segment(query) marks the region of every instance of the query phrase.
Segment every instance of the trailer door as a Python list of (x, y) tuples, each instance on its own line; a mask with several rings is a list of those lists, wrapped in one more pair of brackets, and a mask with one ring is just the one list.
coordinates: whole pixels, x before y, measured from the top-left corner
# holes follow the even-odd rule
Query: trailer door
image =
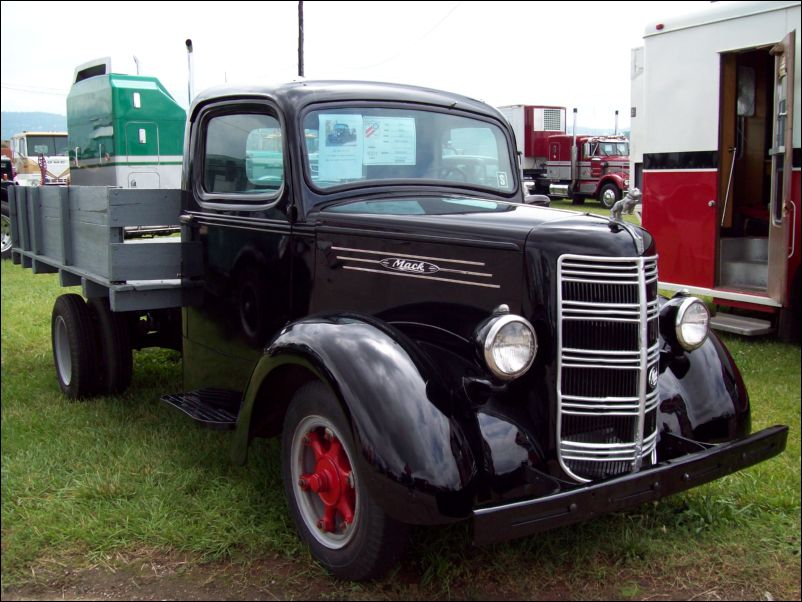
[(769, 295), (778, 302), (784, 303), (787, 283), (788, 244), (792, 186), (793, 124), (794, 90), (794, 72), (795, 32), (791, 31), (781, 43), (772, 48), (771, 53), (775, 56), (773, 126), (772, 147), (770, 151), (772, 172), (771, 183), (769, 242), (769, 260), (768, 289)]

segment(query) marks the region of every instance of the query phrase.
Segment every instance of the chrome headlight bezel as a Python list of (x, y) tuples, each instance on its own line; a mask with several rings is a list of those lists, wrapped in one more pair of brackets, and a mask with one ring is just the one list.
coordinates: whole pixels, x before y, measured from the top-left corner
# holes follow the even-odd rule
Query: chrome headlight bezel
[[(705, 304), (699, 299), (695, 297), (686, 297), (681, 302), (677, 309), (675, 319), (674, 330), (677, 342), (687, 351), (692, 351), (701, 347), (708, 338), (710, 326), (710, 317), (709, 312)], [(693, 308), (695, 312), (697, 309), (701, 309), (704, 315), (704, 332), (699, 340), (689, 340), (683, 332), (683, 328), (686, 324), (686, 319), (690, 316), (689, 311)]]
[[(537, 335), (531, 323), (523, 317), (512, 314), (505, 314), (492, 317), (480, 326), (475, 337), (481, 356), (486, 366), (495, 377), (504, 381), (513, 380), (521, 376), (529, 370), (534, 362), (538, 349)], [(531, 352), (527, 360), (521, 368), (512, 372), (506, 372), (499, 365), (494, 354), (494, 349), (498, 342), (498, 337), (509, 324), (517, 324), (523, 327), (528, 333), (531, 338)]]

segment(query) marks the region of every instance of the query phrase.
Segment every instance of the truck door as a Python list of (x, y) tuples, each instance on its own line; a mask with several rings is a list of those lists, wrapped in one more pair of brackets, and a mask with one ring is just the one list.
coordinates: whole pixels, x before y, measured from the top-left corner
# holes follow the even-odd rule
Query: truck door
[(774, 88), (773, 133), (771, 154), (771, 183), (769, 243), (768, 294), (776, 301), (784, 303), (786, 294), (789, 250), (788, 246), (790, 223), (793, 218), (792, 179), (793, 132), (795, 35), (793, 31), (785, 37), (783, 41), (772, 48), (771, 52), (775, 58)]
[(209, 387), (242, 392), (268, 341), (290, 317), (291, 228), (286, 209), (289, 187), (285, 181), (283, 132), (276, 111), (262, 103), (228, 101), (207, 107), (191, 123), (192, 146), (190, 150), (193, 158), (184, 220), (191, 241), (200, 244), (203, 260), (202, 270), (203, 303), (186, 309), (184, 324), (184, 382), (187, 389)]
[(591, 171), (591, 178), (597, 180), (601, 178), (603, 171), (602, 159), (598, 156), (590, 157)]
[[(160, 156), (158, 124), (151, 122), (138, 121), (126, 123), (125, 134), (127, 161), (130, 166), (130, 170), (127, 175), (127, 188), (160, 188), (159, 168)], [(105, 150), (101, 145), (98, 150), (101, 165), (106, 153), (112, 151), (111, 147)]]

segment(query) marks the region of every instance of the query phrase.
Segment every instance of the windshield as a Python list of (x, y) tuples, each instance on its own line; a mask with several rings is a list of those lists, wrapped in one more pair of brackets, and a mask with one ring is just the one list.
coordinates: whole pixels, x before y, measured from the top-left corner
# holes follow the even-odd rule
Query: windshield
[(350, 107), (308, 112), (304, 121), (307, 174), (315, 187), (322, 189), (393, 180), (414, 181), (424, 183), (443, 182), (506, 193), (512, 192), (515, 186), (507, 139), (502, 129), (493, 123), (480, 120), (430, 111), (376, 107)]
[(595, 156), (629, 156), (629, 146), (628, 142), (599, 142), (594, 153)]
[(67, 136), (33, 136), (29, 135), (27, 138), (27, 148), (28, 156), (36, 156), (40, 155), (51, 156), (67, 155)]

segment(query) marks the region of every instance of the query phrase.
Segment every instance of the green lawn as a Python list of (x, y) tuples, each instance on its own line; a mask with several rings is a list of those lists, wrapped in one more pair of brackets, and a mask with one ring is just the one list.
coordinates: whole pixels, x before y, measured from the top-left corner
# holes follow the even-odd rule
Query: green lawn
[(473, 549), (467, 526), (417, 530), (401, 568), (378, 583), (355, 586), (331, 581), (299, 545), (282, 496), (277, 441), (257, 441), (247, 467), (236, 467), (227, 462), (231, 435), (199, 429), (158, 401), (160, 393), (180, 390), (180, 357), (174, 352), (151, 350), (136, 352), (134, 380), (126, 395), (77, 402), (64, 399), (56, 384), (50, 347), (50, 314), (55, 297), (64, 292), (54, 275), (37, 275), (2, 261), (2, 586), (6, 588), (47, 581), (64, 571), (99, 565), (114, 567), (114, 558), (178, 554), (192, 565), (249, 567), (261, 559), (278, 558), (291, 562), (295, 572), (318, 580), (333, 597), (398, 598), (457, 597), (541, 597), (546, 592), (569, 598), (640, 598), (664, 592), (678, 596), (714, 590), (724, 597), (800, 598), (800, 348), (772, 341), (725, 338), (750, 388), (755, 430), (780, 422), (791, 427), (788, 449), (782, 456), (690, 492), (630, 511), (506, 544)]
[[(552, 199), (550, 203), (551, 208), (563, 209), (601, 215), (608, 217), (610, 216), (610, 209), (607, 209), (596, 200), (588, 197), (581, 205), (574, 205), (570, 199)], [(637, 218), (634, 214), (624, 214), (623, 219), (634, 224), (640, 224)]]

